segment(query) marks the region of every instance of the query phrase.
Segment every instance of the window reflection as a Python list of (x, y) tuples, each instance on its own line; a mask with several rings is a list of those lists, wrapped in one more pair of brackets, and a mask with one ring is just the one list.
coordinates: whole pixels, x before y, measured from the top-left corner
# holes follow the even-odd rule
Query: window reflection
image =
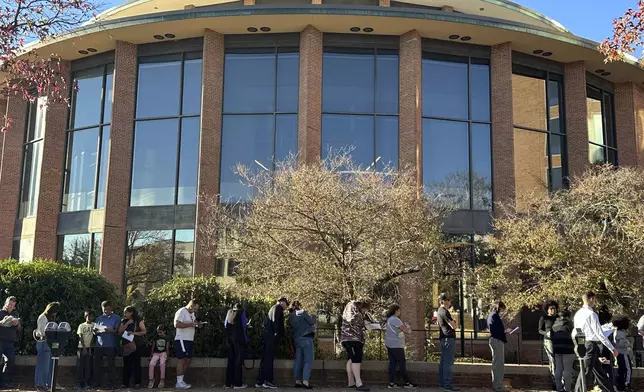
[(423, 132), (422, 136), (423, 184), (425, 192), (456, 208), (464, 209), (487, 210), (492, 209), (491, 168), (490, 101), (490, 85), (489, 64), (483, 60), (425, 53), (423, 61), (422, 70), (423, 87), (422, 98)]
[(59, 236), (59, 256), (58, 258), (60, 262), (73, 267), (83, 268), (98, 269), (102, 244), (102, 233), (87, 233), (83, 234), (76, 234)]
[(125, 273), (126, 291), (128, 298), (136, 299), (144, 296), (151, 289), (161, 285), (173, 276), (192, 276), (194, 252), (194, 230), (175, 230), (133, 231), (128, 232)]
[(19, 217), (24, 218), (36, 215), (40, 182), (42, 156), (43, 152), (43, 139), (45, 131), (46, 105), (47, 102), (45, 97), (41, 97), (33, 103), (28, 104), (28, 117), (24, 147), (23, 166), (23, 170), (21, 186)]
[(589, 147), (589, 160), (591, 164), (606, 163), (617, 164), (617, 152), (613, 95), (610, 93), (591, 86), (587, 86), (587, 116)]
[(74, 83), (77, 88), (73, 93), (70, 126), (67, 136), (65, 180), (62, 207), (62, 212), (86, 210), (105, 207), (105, 189), (107, 177), (107, 164), (109, 160), (110, 129), (113, 81), (113, 65), (109, 64), (73, 74)]
[(292, 154), (297, 153), (297, 126), (299, 71), (299, 54), (296, 49), (281, 48), (279, 49), (256, 49), (246, 50), (232, 49), (226, 52), (224, 82), (224, 111), (222, 133), (222, 148), (220, 193), (222, 202), (231, 202), (250, 199), (254, 195), (253, 190), (243, 183), (239, 175), (235, 172), (238, 165), (243, 165), (253, 171), (266, 170), (273, 170), (275, 161), (282, 161)]
[(323, 98), (322, 137), (322, 159), (326, 158), (331, 153), (349, 152), (354, 163), (366, 170), (382, 170), (386, 167), (398, 167), (398, 121), (399, 71), (397, 51), (374, 49), (358, 49), (326, 48), (323, 59)]
[(134, 148), (130, 206), (138, 206), (189, 204), (196, 204), (199, 149), (201, 98), (202, 60), (200, 53), (190, 52), (170, 55), (140, 58), (137, 101), (137, 117), (135, 125)]
[(514, 143), (514, 156), (516, 205), (519, 211), (524, 210), (532, 197), (546, 194), (550, 191), (564, 188), (566, 184), (567, 168), (565, 126), (563, 115), (563, 80), (561, 76), (538, 70), (516, 66), (512, 75), (513, 89)]

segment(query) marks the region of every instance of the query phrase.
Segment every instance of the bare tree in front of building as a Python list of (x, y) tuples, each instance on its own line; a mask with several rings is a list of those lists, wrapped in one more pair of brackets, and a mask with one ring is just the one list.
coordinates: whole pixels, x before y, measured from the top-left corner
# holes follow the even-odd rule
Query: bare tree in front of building
[(276, 172), (257, 172), (241, 166), (236, 169), (245, 184), (249, 185), (256, 196), (246, 203), (220, 203), (216, 197), (201, 196), (210, 223), (200, 231), (219, 257), (232, 257), (240, 261), (237, 270), (237, 288), (246, 295), (286, 296), (337, 311), (348, 301), (363, 295), (377, 296), (385, 292), (389, 294), (399, 278), (428, 269), (442, 260), (444, 238), (441, 222), (449, 210), (424, 194), (420, 194), (414, 172), (389, 169), (379, 172), (357, 168), (347, 154), (336, 154), (318, 163), (297, 166), (293, 160), (277, 164)]
[(574, 181), (571, 188), (547, 195), (535, 196), (520, 213), (509, 207), (502, 216), (494, 221), (495, 235), (489, 237), (491, 248), (495, 249), (495, 264), (478, 267), (474, 273), (477, 278), (477, 292), (482, 299), (502, 298), (510, 310), (517, 313), (524, 306), (535, 308), (546, 299), (554, 298), (574, 306), (579, 305), (579, 297), (588, 290), (596, 291), (614, 312), (635, 312), (644, 305), (641, 290), (644, 283), (644, 173), (638, 169), (596, 166)]

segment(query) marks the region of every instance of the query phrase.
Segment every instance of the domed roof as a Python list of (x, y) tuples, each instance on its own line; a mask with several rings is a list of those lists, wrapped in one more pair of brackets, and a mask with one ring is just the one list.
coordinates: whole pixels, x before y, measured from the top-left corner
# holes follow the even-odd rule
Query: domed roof
[[(398, 7), (424, 8), (438, 10), (449, 7), (455, 12), (517, 22), (562, 33), (571, 33), (558, 22), (542, 14), (508, 0), (402, 0), (393, 2)], [(243, 1), (231, 0), (131, 0), (111, 8), (97, 16), (96, 20), (112, 20), (124, 18), (193, 8), (220, 5), (224, 6), (239, 5)], [(311, 4), (311, 0), (265, 0), (260, 3), (265, 6), (278, 5)], [(369, 4), (366, 0), (341, 1), (344, 6), (361, 6)], [(331, 4), (339, 4), (336, 0)]]

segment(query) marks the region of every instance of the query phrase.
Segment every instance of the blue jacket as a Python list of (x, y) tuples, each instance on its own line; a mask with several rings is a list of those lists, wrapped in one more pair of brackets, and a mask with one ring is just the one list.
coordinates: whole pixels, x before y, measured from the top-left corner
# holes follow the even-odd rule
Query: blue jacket
[(507, 343), (506, 333), (505, 332), (505, 328), (502, 320), (497, 312), (494, 312), (489, 315), (487, 322), (489, 331), (491, 337), (501, 341), (504, 343)]
[(310, 316), (306, 311), (295, 311), (290, 314), (288, 322), (289, 320), (289, 326), (290, 324), (293, 340), (301, 337), (313, 337), (315, 333), (315, 318)]

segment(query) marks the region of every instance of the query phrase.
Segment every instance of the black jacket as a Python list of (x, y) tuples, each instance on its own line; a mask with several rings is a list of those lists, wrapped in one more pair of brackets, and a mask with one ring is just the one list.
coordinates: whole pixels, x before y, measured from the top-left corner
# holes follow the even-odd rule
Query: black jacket
[(545, 315), (540, 318), (539, 323), (539, 332), (544, 338), (548, 339), (548, 332), (550, 332), (552, 328), (553, 324), (554, 324), (558, 317), (554, 316)]
[(563, 318), (559, 317), (554, 322), (551, 329), (551, 334), (550, 334), (553, 345), (553, 350), (554, 354), (574, 354), (574, 342), (571, 335), (574, 328), (574, 323), (568, 318)]
[(283, 336), (285, 331), (284, 320), (284, 310), (280, 304), (275, 304), (270, 309), (264, 322), (264, 333), (268, 335), (274, 335), (279, 338)]

